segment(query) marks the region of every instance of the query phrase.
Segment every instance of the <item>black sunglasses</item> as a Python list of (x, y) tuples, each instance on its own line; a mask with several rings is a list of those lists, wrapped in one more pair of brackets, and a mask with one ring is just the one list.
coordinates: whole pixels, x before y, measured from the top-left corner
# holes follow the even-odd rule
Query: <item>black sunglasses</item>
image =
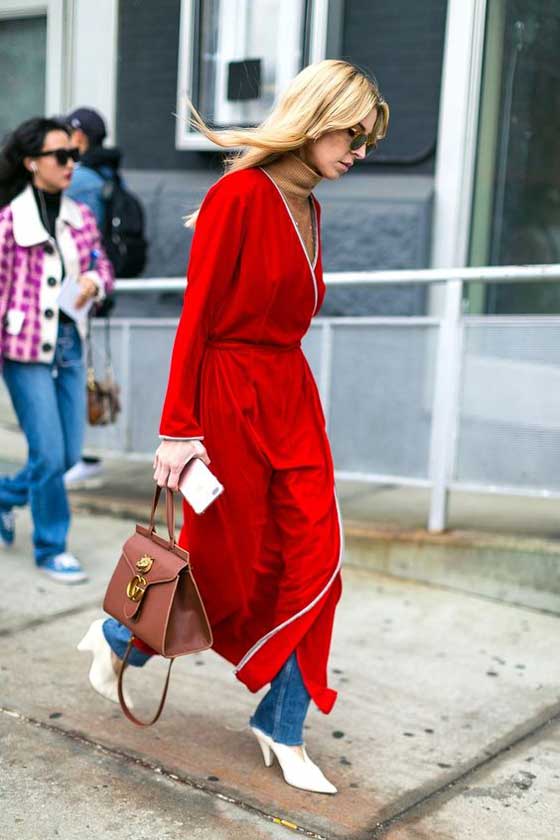
[(52, 155), (56, 156), (57, 163), (61, 166), (65, 166), (68, 162), (69, 158), (75, 162), (78, 162), (80, 158), (80, 152), (77, 146), (69, 149), (63, 148), (40, 152), (32, 157), (44, 157)]
[(348, 129), (351, 139), (349, 146), (351, 151), (356, 151), (366, 144), (366, 155), (374, 150), (376, 144), (372, 136), (360, 131), (356, 127)]

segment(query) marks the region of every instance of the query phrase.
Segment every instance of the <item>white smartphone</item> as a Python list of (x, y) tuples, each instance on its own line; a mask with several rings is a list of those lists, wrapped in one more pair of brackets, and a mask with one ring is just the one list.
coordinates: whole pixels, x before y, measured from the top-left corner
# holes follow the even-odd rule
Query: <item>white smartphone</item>
[(179, 489), (186, 500), (197, 514), (203, 513), (208, 507), (224, 490), (223, 486), (209, 469), (200, 459), (195, 457), (186, 465), (179, 482)]

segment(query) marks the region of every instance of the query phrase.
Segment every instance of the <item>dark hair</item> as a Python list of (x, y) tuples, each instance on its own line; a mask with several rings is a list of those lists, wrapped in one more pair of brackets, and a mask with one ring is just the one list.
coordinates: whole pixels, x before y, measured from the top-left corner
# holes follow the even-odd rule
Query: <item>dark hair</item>
[(58, 120), (40, 117), (34, 117), (25, 121), (6, 137), (0, 151), (0, 208), (14, 199), (32, 180), (32, 173), (28, 171), (23, 162), (24, 158), (38, 154), (42, 149), (46, 135), (51, 131), (63, 131), (70, 136), (69, 127)]

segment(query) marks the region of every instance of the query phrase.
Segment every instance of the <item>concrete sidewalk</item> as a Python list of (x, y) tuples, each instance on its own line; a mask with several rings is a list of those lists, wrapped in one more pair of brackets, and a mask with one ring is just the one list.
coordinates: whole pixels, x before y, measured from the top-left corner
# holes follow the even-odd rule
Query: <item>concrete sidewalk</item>
[[(0, 628), (2, 651), (0, 666), (0, 835), (3, 840), (81, 840), (86, 836), (143, 840), (285, 838), (288, 830), (316, 838), (410, 840), (558, 840), (560, 815), (560, 662), (557, 655), (560, 621), (556, 616), (353, 568), (346, 571), (344, 595), (336, 624), (330, 679), (341, 695), (330, 717), (311, 711), (306, 732), (308, 750), (340, 789), (333, 798), (297, 791), (283, 783), (277, 765), (266, 770), (246, 722), (257, 700), (231, 675), (231, 668), (212, 653), (183, 659), (176, 663), (168, 703), (160, 723), (146, 731), (129, 725), (117, 707), (95, 694), (87, 683), (88, 657), (74, 648), (92, 619), (101, 615), (101, 599), (120, 546), (133, 527), (131, 520), (76, 513), (69, 545), (92, 574), (89, 584), (66, 588), (41, 577), (32, 564), (28, 514), (18, 513), (16, 547), (2, 552), (3, 592)], [(156, 661), (127, 675), (140, 715), (149, 713), (161, 688), (165, 663)]]

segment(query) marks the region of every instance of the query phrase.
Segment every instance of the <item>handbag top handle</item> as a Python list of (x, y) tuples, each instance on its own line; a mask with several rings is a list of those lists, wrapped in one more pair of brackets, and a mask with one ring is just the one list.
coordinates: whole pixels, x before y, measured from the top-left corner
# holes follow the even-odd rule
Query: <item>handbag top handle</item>
[[(169, 538), (171, 548), (175, 547), (175, 519), (174, 498), (173, 491), (166, 487), (166, 519)], [(156, 531), (154, 519), (162, 489), (158, 484), (155, 490), (150, 519), (149, 528), (151, 534)]]

